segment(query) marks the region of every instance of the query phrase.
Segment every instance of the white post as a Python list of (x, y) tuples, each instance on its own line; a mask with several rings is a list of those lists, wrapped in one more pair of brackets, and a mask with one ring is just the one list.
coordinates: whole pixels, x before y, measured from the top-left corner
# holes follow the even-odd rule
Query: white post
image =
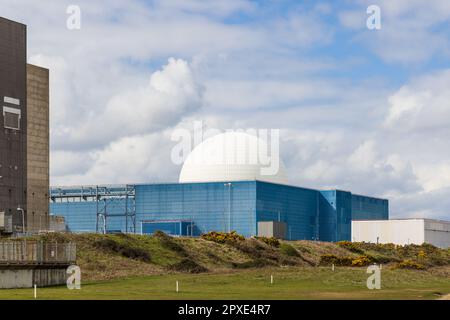
[(34, 299), (38, 298), (37, 297), (37, 287), (35, 283), (34, 285)]
[(176, 291), (178, 294), (179, 290), (179, 283), (180, 282), (176, 281)]
[(271, 284), (273, 284), (273, 275), (271, 275)]
[(332, 271), (334, 271), (335, 270), (335, 266), (333, 262), (332, 267)]

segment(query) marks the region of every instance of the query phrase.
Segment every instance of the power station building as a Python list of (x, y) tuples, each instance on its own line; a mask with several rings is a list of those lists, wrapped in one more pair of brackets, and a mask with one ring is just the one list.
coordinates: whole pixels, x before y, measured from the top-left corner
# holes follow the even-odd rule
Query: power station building
[(299, 239), (328, 241), (351, 240), (351, 220), (385, 220), (389, 218), (388, 200), (354, 194), (348, 191), (334, 190), (316, 190), (289, 185), (283, 163), (280, 161), (276, 174), (262, 175), (264, 166), (246, 161), (257, 148), (258, 139), (245, 133), (228, 132), (207, 139), (193, 150), (185, 161), (177, 183), (141, 184), (118, 186), (52, 188), (50, 209), (53, 214), (65, 217), (68, 231), (77, 232), (133, 232), (150, 234), (158, 230), (174, 235), (185, 235), (196, 236), (209, 231), (235, 231), (246, 236), (263, 235), (295, 240)]
[(246, 236), (273, 236), (286, 239), (334, 241), (345, 240), (379, 242), (393, 242), (398, 244), (427, 242), (443, 247), (450, 246), (449, 222), (424, 219), (400, 220), (389, 220), (389, 200), (355, 194), (349, 191), (337, 190), (317, 190), (290, 185), (283, 162), (275, 155), (271, 154), (269, 163), (260, 159), (260, 138), (241, 132), (229, 132), (206, 139), (189, 154), (181, 170), (178, 183), (137, 184), (105, 186), (49, 187), (49, 70), (27, 64), (27, 26), (0, 17), (0, 235), (19, 233), (34, 233), (51, 231), (90, 232), (126, 232), (150, 234), (158, 230), (177, 236), (197, 236), (210, 231), (235, 231)]
[(49, 73), (47, 69), (27, 64), (26, 33), (26, 26), (0, 17), (0, 187), (0, 234), (7, 234), (48, 230), (49, 226), (48, 194), (49, 184)]

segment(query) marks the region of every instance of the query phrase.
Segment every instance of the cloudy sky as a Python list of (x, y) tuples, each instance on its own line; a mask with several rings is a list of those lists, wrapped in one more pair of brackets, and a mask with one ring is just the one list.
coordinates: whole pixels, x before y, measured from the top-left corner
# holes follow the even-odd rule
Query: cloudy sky
[[(292, 184), (315, 188), (334, 188), (389, 198), (392, 217), (419, 217), (450, 218), (450, 0), (353, 0), (336, 1), (164, 0), (111, 0), (105, 1), (71, 0), (0, 0), (1, 16), (28, 24), (28, 61), (51, 69), (51, 184), (59, 185), (176, 181), (181, 167), (170, 162), (170, 153), (175, 143), (169, 138), (176, 128), (192, 128), (193, 121), (203, 120), (205, 127), (222, 129), (253, 128), (281, 128), (281, 152)], [(367, 7), (376, 3), (381, 9), (381, 30), (370, 30), (366, 27)], [(79, 5), (82, 16), (80, 31), (66, 28), (68, 5)]]

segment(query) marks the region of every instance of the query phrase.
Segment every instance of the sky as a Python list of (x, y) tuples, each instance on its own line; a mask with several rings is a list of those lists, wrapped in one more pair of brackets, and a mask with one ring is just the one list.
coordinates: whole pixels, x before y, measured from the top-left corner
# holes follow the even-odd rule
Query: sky
[[(194, 121), (202, 121), (206, 128), (231, 129), (259, 128), (280, 129), (280, 152), (285, 163), (291, 184), (318, 189), (336, 188), (390, 199), (390, 217), (421, 217), (450, 219), (450, 0), (369, 0), (316, 1), (186, 0), (117, 0), (99, 1), (77, 0), (0, 0), (1, 16), (24, 23), (28, 26), (28, 62), (50, 68), (51, 134), (51, 185), (177, 182), (181, 166), (171, 163), (172, 133), (179, 128), (192, 129)], [(366, 25), (369, 5), (378, 5), (381, 16), (381, 29), (369, 30)], [(77, 5), (81, 11), (81, 29), (67, 29), (68, 5)]]

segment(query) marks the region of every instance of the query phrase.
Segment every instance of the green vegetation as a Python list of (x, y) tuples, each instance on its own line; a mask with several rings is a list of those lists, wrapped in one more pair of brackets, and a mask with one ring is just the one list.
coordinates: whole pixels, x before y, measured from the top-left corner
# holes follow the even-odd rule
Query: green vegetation
[(324, 266), (330, 266), (333, 264), (337, 266), (351, 266), (352, 264), (353, 259), (351, 257), (345, 256), (337, 256), (333, 254), (323, 254), (322, 256), (321, 254), (319, 265)]
[(422, 265), (418, 263), (411, 260), (405, 260), (395, 265), (396, 268), (403, 269), (424, 270), (426, 268)]
[(293, 257), (298, 257), (300, 256), (296, 249), (291, 245), (287, 243), (283, 243), (279, 245), (280, 251), (280, 252), (288, 256)]
[(213, 231), (202, 235), (201, 238), (205, 240), (212, 241), (214, 242), (223, 244), (228, 243), (234, 243), (240, 241), (245, 241), (245, 238), (241, 235), (239, 235), (236, 231), (232, 231), (228, 233), (224, 232), (217, 232)]
[[(63, 287), (39, 289), (39, 297), (46, 299), (167, 299), (177, 298), (184, 299), (308, 299), (313, 298), (364, 299), (368, 298), (379, 299), (431, 299), (450, 292), (450, 250), (444, 250), (428, 245), (397, 246), (392, 244), (378, 244), (344, 242), (332, 243), (313, 241), (285, 241), (272, 238), (254, 238), (246, 239), (234, 232), (230, 233), (211, 232), (200, 238), (175, 238), (159, 232), (152, 236), (113, 234), (109, 235), (91, 234), (46, 234), (32, 239), (56, 242), (75, 242), (77, 246), (77, 264), (81, 267), (83, 287), (81, 291), (70, 291)], [(368, 290), (365, 283), (368, 276), (364, 267), (373, 263), (382, 264), (382, 290)], [(30, 289), (24, 290), (0, 290), (0, 298), (29, 298)], [(182, 291), (177, 295), (174, 288), (176, 279), (181, 282)], [(267, 281), (273, 273), (276, 282), (271, 286)], [(332, 263), (336, 268), (332, 272)]]
[[(137, 277), (93, 282), (82, 282), (82, 290), (69, 290), (65, 287), (38, 288), (38, 299), (284, 299), (436, 299), (450, 293), (450, 283), (447, 278), (436, 275), (429, 271), (397, 270), (383, 270), (382, 277), (382, 290), (367, 290), (366, 285), (367, 276), (365, 268), (358, 268), (338, 267), (333, 271), (327, 267), (287, 267), (283, 268), (267, 268), (246, 270), (223, 273), (181, 274), (171, 274), (156, 276)], [(33, 289), (15, 289), (13, 290), (0, 290), (0, 299), (33, 299)], [(180, 292), (176, 294), (175, 287), (175, 281), (179, 281)], [(274, 283), (270, 285), (270, 275), (274, 275)]]
[(280, 246), (280, 242), (277, 238), (273, 237), (257, 237), (255, 238), (269, 245), (274, 247), (278, 247)]

